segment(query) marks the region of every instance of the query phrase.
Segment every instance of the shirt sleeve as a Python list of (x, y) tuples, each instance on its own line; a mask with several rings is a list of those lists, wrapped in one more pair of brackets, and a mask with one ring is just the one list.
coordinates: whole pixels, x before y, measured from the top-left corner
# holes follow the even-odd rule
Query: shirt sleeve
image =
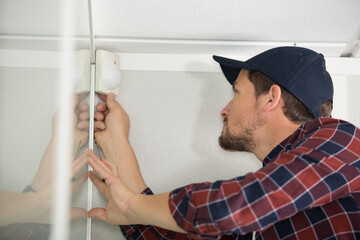
[[(136, 225), (124, 225), (120, 226), (122, 232), (126, 239), (133, 240), (153, 240), (157, 239), (168, 240), (182, 240), (189, 239), (186, 234), (179, 233), (154, 226)], [(153, 193), (150, 188), (146, 188), (142, 193), (142, 194), (149, 195), (153, 195)]]
[(255, 172), (229, 180), (203, 183), (189, 185), (175, 190), (169, 195), (169, 205), (172, 215), (179, 226), (186, 231), (202, 236), (227, 234), (234, 233), (242, 235), (254, 231), (261, 231), (279, 221), (290, 217), (303, 210), (330, 202), (347, 195), (351, 192), (360, 191), (360, 169), (355, 166), (359, 164), (359, 151), (360, 147), (359, 136), (355, 138), (344, 134), (338, 134), (325, 129), (314, 132), (309, 136), (295, 143), (290, 147), (286, 147), (272, 162)]

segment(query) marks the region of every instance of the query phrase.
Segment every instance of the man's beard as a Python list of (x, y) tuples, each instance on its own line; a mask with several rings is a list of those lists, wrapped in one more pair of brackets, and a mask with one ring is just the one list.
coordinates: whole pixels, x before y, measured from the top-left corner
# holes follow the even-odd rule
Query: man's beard
[(227, 125), (227, 119), (228, 118), (224, 119), (224, 128), (225, 128), (218, 140), (219, 140), (219, 145), (225, 150), (232, 151), (253, 152), (253, 151), (256, 146), (256, 142), (254, 139), (254, 131), (266, 122), (263, 119), (259, 118), (254, 119), (245, 129), (243, 132), (237, 135), (234, 135), (230, 133)]

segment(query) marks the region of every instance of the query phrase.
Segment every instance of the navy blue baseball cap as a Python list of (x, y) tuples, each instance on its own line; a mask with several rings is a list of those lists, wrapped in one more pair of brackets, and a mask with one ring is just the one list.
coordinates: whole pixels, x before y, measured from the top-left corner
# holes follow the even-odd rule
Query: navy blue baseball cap
[(213, 59), (220, 64), (223, 73), (231, 85), (235, 82), (239, 74), (241, 69), (245, 69), (258, 71), (264, 74), (288, 91), (307, 107), (308, 110), (317, 118), (322, 117), (319, 107), (328, 100), (333, 100), (333, 85), (332, 80), (329, 74), (326, 70), (324, 56), (309, 49), (298, 47), (278, 47), (266, 51), (244, 62), (214, 55)]

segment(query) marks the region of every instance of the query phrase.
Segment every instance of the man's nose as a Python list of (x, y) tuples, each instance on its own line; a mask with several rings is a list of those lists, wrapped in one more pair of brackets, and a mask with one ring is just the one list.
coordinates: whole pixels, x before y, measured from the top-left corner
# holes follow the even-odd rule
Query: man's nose
[(225, 118), (229, 115), (233, 101), (232, 99), (225, 107), (226, 108), (222, 109), (221, 113), (221, 117), (224, 118)]

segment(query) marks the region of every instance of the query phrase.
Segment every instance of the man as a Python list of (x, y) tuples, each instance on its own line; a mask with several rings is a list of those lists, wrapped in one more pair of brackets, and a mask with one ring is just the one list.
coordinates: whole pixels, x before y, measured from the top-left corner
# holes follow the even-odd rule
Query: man
[(360, 130), (348, 122), (331, 118), (333, 90), (332, 80), (326, 70), (323, 56), (311, 50), (297, 47), (281, 47), (266, 51), (244, 62), (214, 56), (215, 60), (219, 63), (226, 78), (233, 86), (234, 97), (221, 112), (224, 122), (223, 130), (218, 142), (225, 150), (246, 151), (254, 153), (259, 160), (263, 162), (263, 167), (255, 172), (229, 180), (210, 183), (191, 184), (168, 193), (153, 195), (142, 179), (134, 154), (128, 141), (129, 119), (127, 115), (111, 94), (106, 98), (106, 105), (98, 104), (96, 116), (96, 138), (103, 150), (108, 161), (103, 164), (92, 154), (89, 162), (101, 177), (105, 179), (105, 184), (91, 172), (90, 177), (99, 190), (109, 198), (108, 209), (91, 209), (88, 216), (101, 219), (109, 223), (122, 225), (137, 224), (143, 225), (122, 226), (123, 233), (129, 239), (249, 239), (255, 231), (257, 239), (360, 239)]

